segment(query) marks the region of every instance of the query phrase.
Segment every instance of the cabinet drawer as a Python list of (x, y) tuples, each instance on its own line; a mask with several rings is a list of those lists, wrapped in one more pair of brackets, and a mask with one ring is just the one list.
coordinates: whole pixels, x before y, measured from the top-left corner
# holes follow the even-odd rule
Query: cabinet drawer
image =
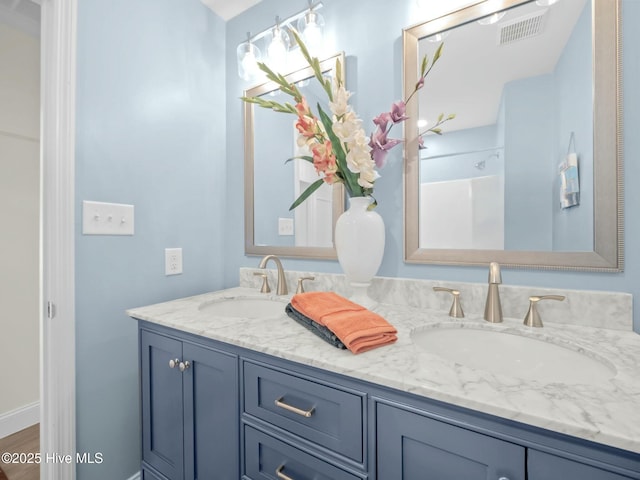
[(284, 480), (288, 479), (295, 480), (360, 480), (360, 478), (317, 458), (249, 426), (245, 426), (245, 474), (253, 480)]
[(260, 366), (249, 362), (244, 362), (244, 412), (254, 416), (359, 462), (363, 462), (363, 397), (337, 388)]

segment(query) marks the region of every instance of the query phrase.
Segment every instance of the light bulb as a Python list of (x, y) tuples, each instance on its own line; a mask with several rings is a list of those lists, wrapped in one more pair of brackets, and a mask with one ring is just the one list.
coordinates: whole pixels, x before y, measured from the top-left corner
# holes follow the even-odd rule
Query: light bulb
[(323, 34), (324, 20), (321, 15), (314, 11), (311, 10), (298, 20), (298, 29), (302, 34), (306, 47), (312, 52), (319, 50), (323, 44)]
[(246, 52), (241, 62), (241, 65), (244, 72), (245, 78), (247, 80), (255, 76), (258, 70), (256, 60), (252, 52)]
[(444, 31), (432, 35), (426, 38), (427, 41), (432, 42), (441, 42), (449, 35), (449, 31)]
[(550, 6), (558, 2), (560, 0), (536, 0), (536, 4), (539, 6)]
[(498, 12), (491, 15), (481, 18), (476, 22), (482, 25), (487, 25), (494, 24), (501, 20), (507, 12)]
[(269, 59), (269, 63), (271, 68), (276, 71), (282, 71), (286, 66), (286, 62), (289, 45), (289, 36), (278, 26), (276, 26), (273, 31), (273, 36), (268, 45), (267, 52)]
[(259, 74), (259, 68), (257, 64), (262, 59), (260, 50), (253, 44), (249, 41), (240, 44), (237, 48), (238, 75), (245, 81), (251, 80)]

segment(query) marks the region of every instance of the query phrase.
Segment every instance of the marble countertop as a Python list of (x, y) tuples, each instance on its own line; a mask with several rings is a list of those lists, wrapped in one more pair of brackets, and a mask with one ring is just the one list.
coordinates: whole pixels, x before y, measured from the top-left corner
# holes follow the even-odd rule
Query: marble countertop
[[(502, 324), (489, 324), (480, 318), (469, 315), (461, 321), (448, 317), (447, 312), (381, 303), (373, 309), (398, 329), (398, 341), (394, 344), (356, 355), (330, 346), (285, 315), (284, 305), (289, 298), (257, 293), (254, 288), (237, 287), (229, 289), (128, 310), (129, 316), (318, 368), (524, 423), (627, 450), (640, 454), (640, 335), (630, 331), (551, 323), (546, 321), (543, 329), (531, 329), (522, 325), (522, 319), (506, 319)], [(419, 330), (439, 326), (444, 323), (448, 326), (496, 330), (544, 339), (555, 343), (570, 344), (585, 354), (596, 358), (617, 372), (611, 380), (597, 385), (571, 385), (522, 380), (518, 378), (463, 366), (424, 351), (412, 343), (411, 334)], [(226, 318), (211, 315), (199, 309), (201, 305), (223, 298), (258, 295), (283, 302), (283, 313), (267, 319)]]

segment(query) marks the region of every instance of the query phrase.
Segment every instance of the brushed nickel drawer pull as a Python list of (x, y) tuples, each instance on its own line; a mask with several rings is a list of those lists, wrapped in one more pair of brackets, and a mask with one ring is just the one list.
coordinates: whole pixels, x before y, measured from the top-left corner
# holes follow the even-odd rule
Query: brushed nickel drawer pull
[(282, 472), (285, 466), (284, 464), (283, 464), (276, 469), (276, 473), (275, 471), (277, 477), (282, 480), (295, 480), (283, 473)]
[(275, 404), (276, 406), (284, 409), (299, 415), (307, 418), (311, 417), (316, 407), (312, 407), (308, 410), (303, 410), (293, 406), (289, 405), (283, 401), (284, 396), (275, 400)]

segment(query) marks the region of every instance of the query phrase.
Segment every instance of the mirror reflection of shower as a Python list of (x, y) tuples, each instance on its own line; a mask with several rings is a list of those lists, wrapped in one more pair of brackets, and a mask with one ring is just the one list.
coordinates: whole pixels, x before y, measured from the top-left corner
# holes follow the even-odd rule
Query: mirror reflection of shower
[[(420, 248), (465, 249), (504, 249), (504, 158), (502, 145), (472, 150), (457, 150), (439, 149), (439, 143), (429, 143), (429, 148), (423, 151), (420, 168), (421, 175), (420, 194)], [(427, 208), (430, 205), (445, 205), (442, 209)], [(451, 223), (452, 218), (457, 220)]]

